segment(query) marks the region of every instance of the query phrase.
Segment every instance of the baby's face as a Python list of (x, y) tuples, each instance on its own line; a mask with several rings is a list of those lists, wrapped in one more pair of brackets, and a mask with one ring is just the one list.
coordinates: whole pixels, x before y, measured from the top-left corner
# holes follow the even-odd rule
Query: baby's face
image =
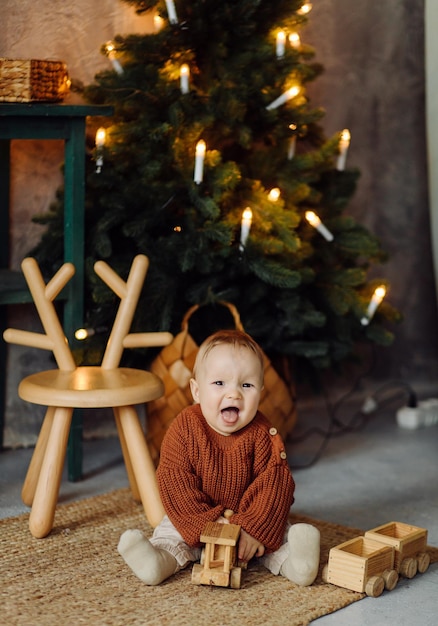
[(241, 429), (251, 422), (256, 415), (263, 386), (263, 372), (258, 358), (250, 349), (243, 347), (236, 347), (226, 344), (221, 344), (213, 347), (200, 365), (196, 380), (191, 379), (191, 389), (194, 401), (200, 404), (204, 416), (208, 424), (217, 432), (224, 435), (228, 435)]

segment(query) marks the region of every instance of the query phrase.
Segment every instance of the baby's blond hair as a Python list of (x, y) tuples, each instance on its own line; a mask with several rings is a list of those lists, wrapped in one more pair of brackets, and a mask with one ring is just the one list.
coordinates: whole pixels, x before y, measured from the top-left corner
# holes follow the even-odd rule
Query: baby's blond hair
[(264, 356), (260, 347), (252, 337), (241, 330), (233, 329), (231, 330), (220, 330), (209, 336), (201, 345), (196, 358), (193, 370), (193, 377), (196, 379), (197, 372), (201, 364), (214, 347), (221, 345), (229, 345), (233, 347), (240, 347), (248, 349), (255, 354), (260, 363), (262, 381), (264, 370)]

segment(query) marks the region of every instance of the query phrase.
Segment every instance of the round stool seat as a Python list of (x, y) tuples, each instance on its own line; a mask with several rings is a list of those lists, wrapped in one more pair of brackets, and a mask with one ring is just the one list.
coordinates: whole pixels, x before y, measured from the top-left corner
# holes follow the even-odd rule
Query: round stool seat
[(163, 395), (164, 387), (160, 378), (150, 372), (129, 368), (104, 369), (98, 366), (81, 366), (72, 371), (49, 370), (33, 374), (23, 379), (19, 385), (18, 392), (22, 399), (32, 403), (46, 406), (74, 408), (88, 408), (119, 407), (140, 404), (157, 398)]

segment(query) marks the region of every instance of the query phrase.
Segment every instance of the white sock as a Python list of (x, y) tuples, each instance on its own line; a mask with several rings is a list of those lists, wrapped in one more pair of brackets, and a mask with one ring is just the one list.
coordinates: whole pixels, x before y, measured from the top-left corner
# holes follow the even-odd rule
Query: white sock
[(174, 556), (166, 550), (154, 547), (148, 539), (143, 534), (140, 530), (127, 530), (121, 535), (118, 546), (118, 551), (135, 575), (145, 583), (149, 585), (158, 585), (177, 571), (177, 562)]
[(297, 584), (303, 586), (308, 586), (313, 583), (318, 573), (320, 557), (320, 533), (318, 529), (308, 524), (301, 523), (293, 525), (289, 530), (288, 535), (289, 555), (282, 565), (280, 570), (280, 574)]

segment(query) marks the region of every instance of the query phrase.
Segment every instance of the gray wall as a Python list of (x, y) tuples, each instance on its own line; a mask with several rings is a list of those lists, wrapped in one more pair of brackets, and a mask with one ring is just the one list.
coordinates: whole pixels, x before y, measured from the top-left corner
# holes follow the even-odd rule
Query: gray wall
[(389, 255), (389, 261), (379, 269), (379, 275), (389, 279), (392, 287), (387, 297), (404, 315), (404, 322), (396, 328), (396, 341), (391, 348), (378, 351), (378, 362), (373, 374), (379, 378), (401, 378), (430, 388), (431, 393), (438, 387), (437, 364), (438, 360), (437, 313), (431, 245), (425, 124), (424, 0), (384, 0), (374, 3), (364, 0), (319, 0), (314, 2), (309, 25), (303, 35), (304, 40), (315, 47), (317, 60), (323, 63), (326, 72), (309, 88), (312, 102), (323, 106), (326, 112), (323, 125), (328, 135), (346, 127), (350, 129), (352, 137), (347, 164), (359, 168), (361, 173), (358, 190), (350, 206), (350, 212), (378, 236)]

